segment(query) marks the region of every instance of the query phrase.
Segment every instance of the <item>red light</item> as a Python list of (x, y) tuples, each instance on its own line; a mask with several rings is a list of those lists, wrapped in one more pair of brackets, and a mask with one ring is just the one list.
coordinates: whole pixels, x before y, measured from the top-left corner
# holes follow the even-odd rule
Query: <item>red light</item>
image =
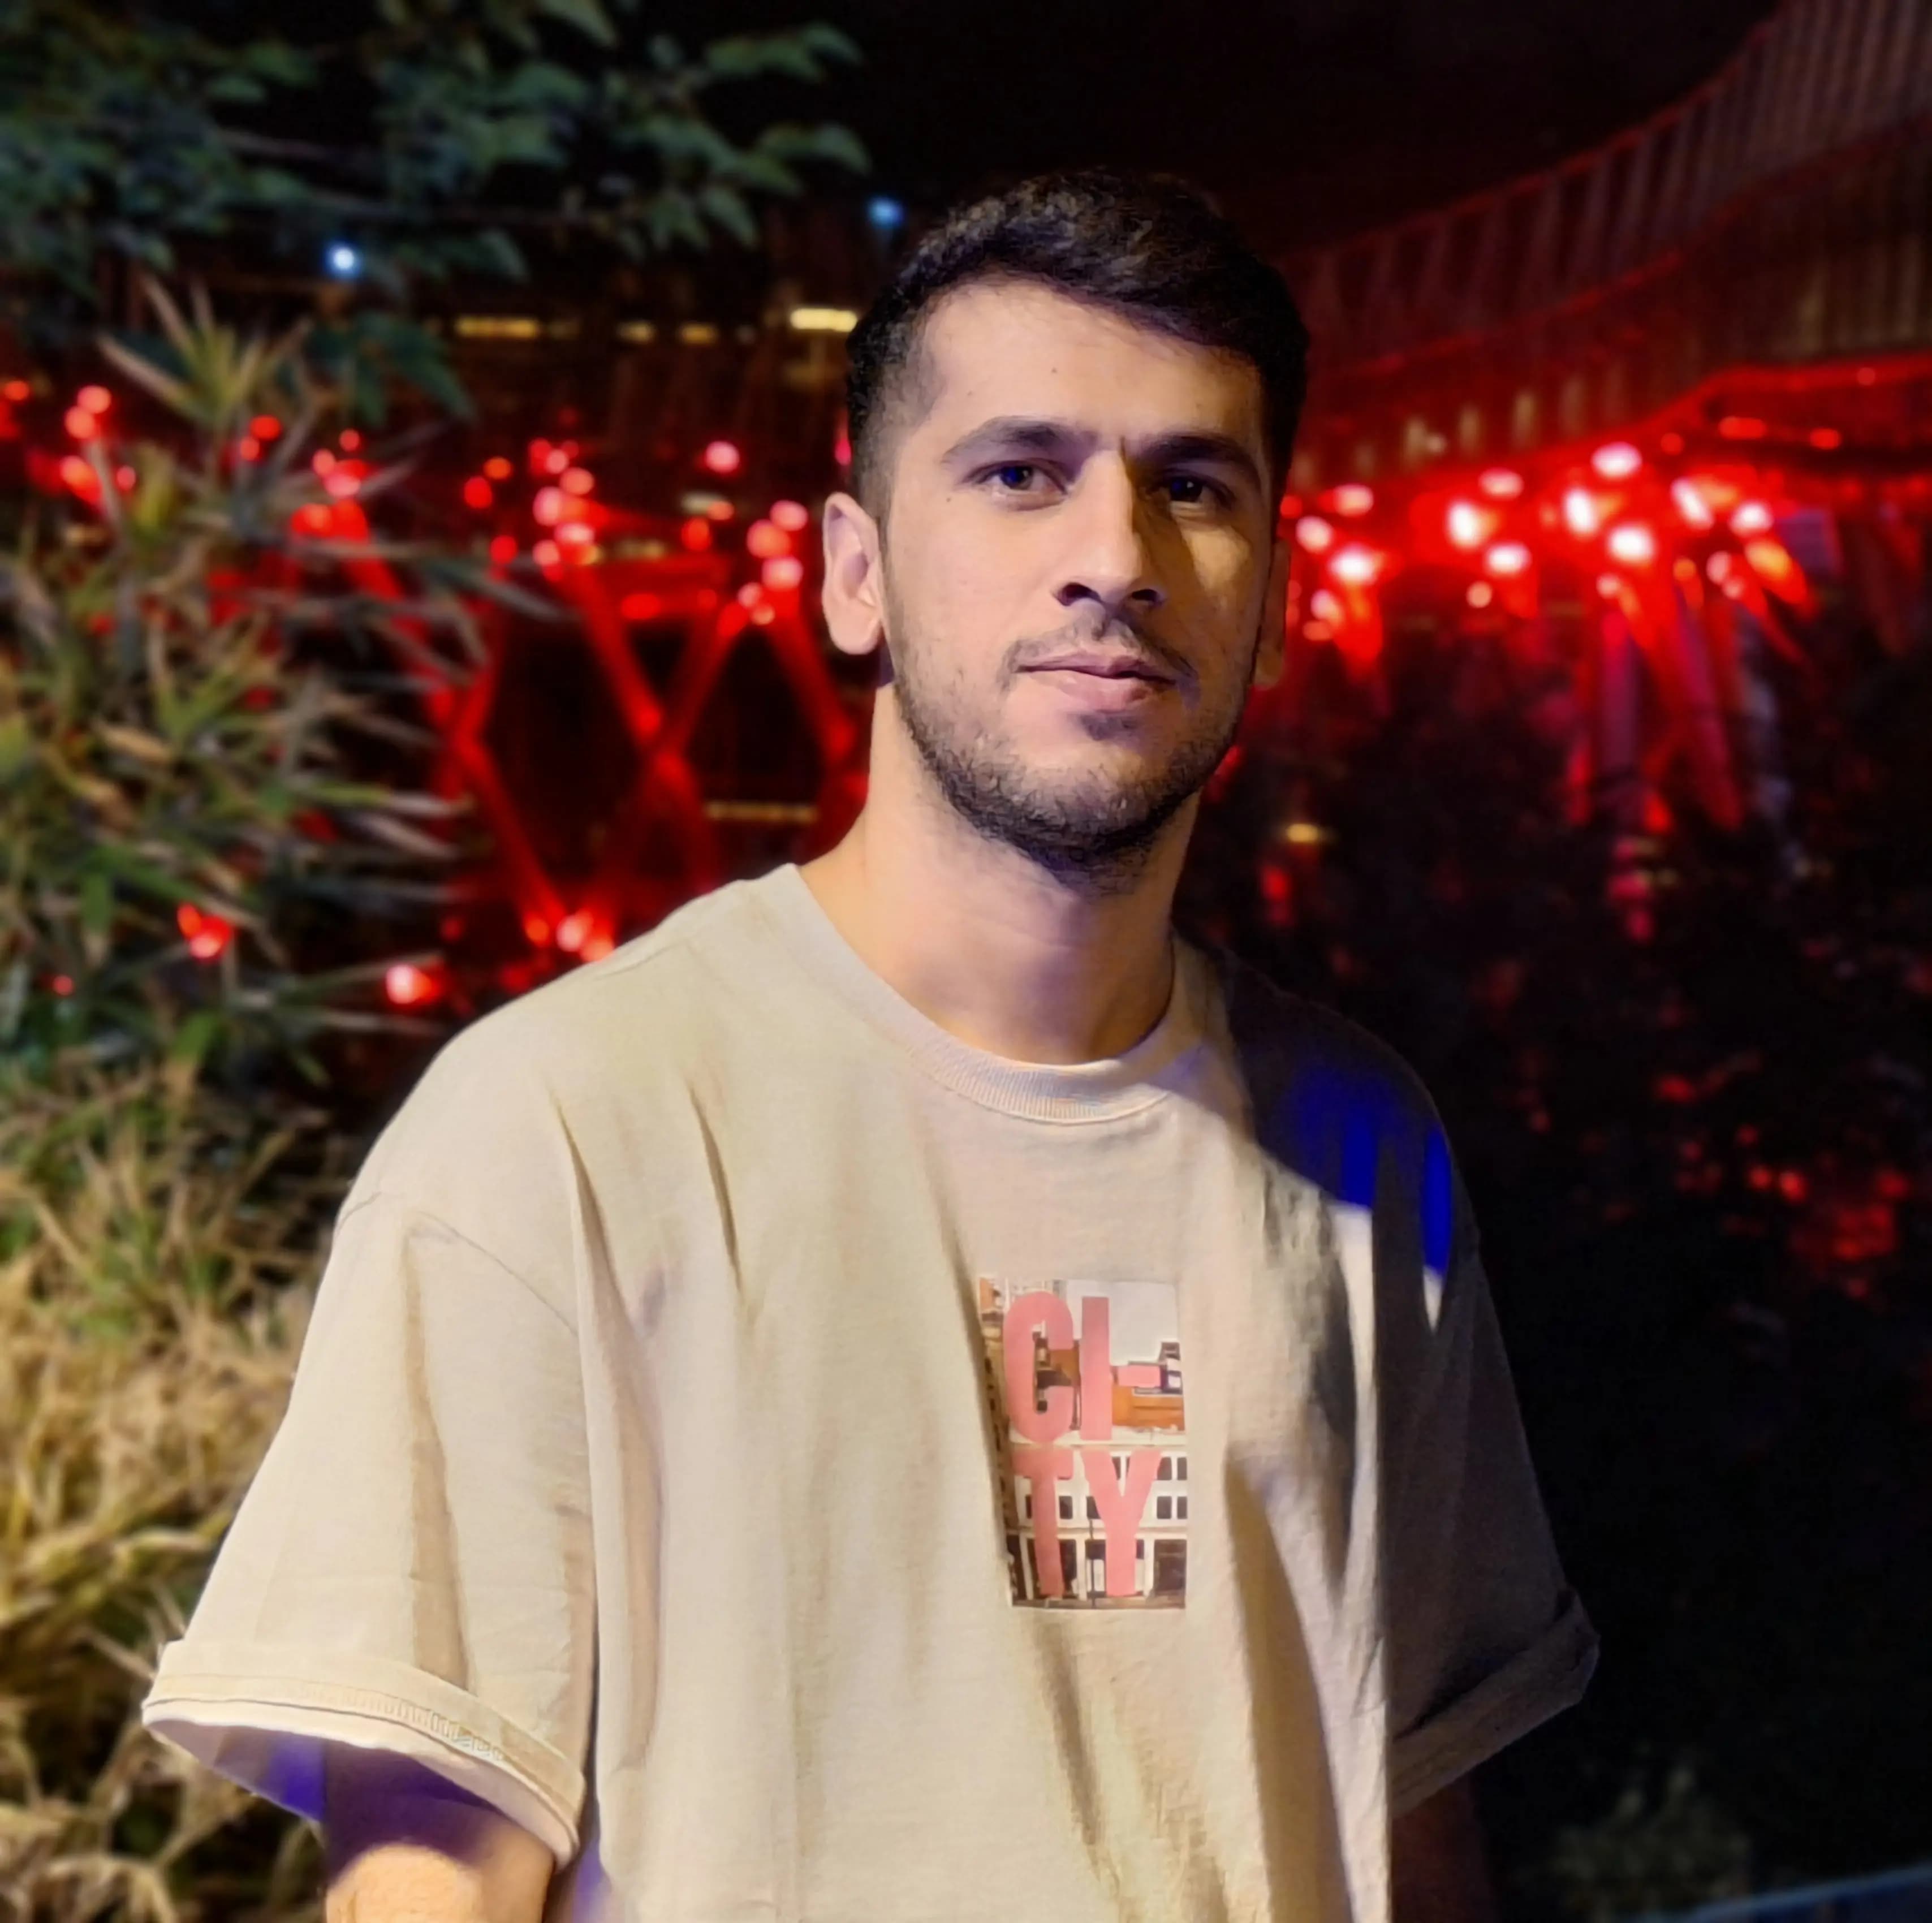
[(842, 429), (836, 438), (833, 449), (836, 464), (842, 468), (850, 469), (853, 454), (848, 434)]
[(421, 1005), (436, 1000), (441, 991), (435, 977), (414, 964), (404, 962), (392, 964), (385, 973), (385, 990), (388, 1000), (394, 1005), (406, 1007)]
[(613, 936), (602, 928), (592, 932), (586, 938), (581, 949), (582, 958), (586, 962), (595, 962), (604, 958), (613, 952), (615, 945)]
[(574, 496), (586, 496), (594, 490), (595, 478), (587, 470), (573, 466), (566, 469), (561, 476), (560, 484), (565, 492)]
[(1712, 554), (1706, 563), (1706, 572), (1712, 582), (1721, 585), (1732, 572), (1733, 558), (1729, 553), (1720, 551)]
[(466, 506), (476, 512), (486, 511), (494, 504), (494, 494), (490, 483), (481, 476), (472, 476), (465, 480), (462, 490), (462, 497)]
[(1330, 522), (1318, 516), (1303, 516), (1295, 524), (1295, 536), (1300, 546), (1308, 552), (1318, 554), (1325, 552), (1334, 544), (1335, 532)]
[(682, 524), (680, 536), (680, 543), (688, 551), (700, 552), (709, 550), (712, 545), (712, 529), (708, 521), (701, 517), (691, 517)]
[(62, 458), (58, 470), (62, 482), (75, 494), (90, 500), (98, 496), (100, 488), (99, 478), (94, 468), (82, 457), (70, 454)]
[(325, 490), (333, 498), (340, 500), (352, 499), (359, 490), (360, 475), (350, 464), (339, 464), (322, 478)]
[(1478, 485), (1480, 492), (1494, 500), (1512, 500), (1521, 496), (1526, 486), (1522, 476), (1514, 470), (1498, 467), (1484, 470), (1478, 477)]
[(527, 914), (523, 919), (523, 931), (526, 940), (533, 945), (542, 946), (548, 945), (552, 936), (552, 929), (549, 922), (539, 915)]
[(1344, 483), (1334, 489), (1328, 498), (1334, 512), (1345, 517), (1359, 517), (1371, 512), (1376, 502), (1372, 490), (1364, 484)]
[(760, 584), (757, 583), (746, 583), (738, 590), (736, 598), (740, 604), (748, 608), (757, 608), (764, 602), (764, 591)]
[(190, 954), (198, 960), (209, 961), (218, 958), (228, 946), (233, 935), (232, 925), (221, 916), (207, 914), (193, 904), (182, 904), (177, 908), (177, 926), (186, 940)]
[(653, 620), (662, 614), (664, 604), (661, 596), (647, 591), (634, 591), (624, 596), (620, 603), (620, 612), (626, 621), (641, 622)]
[(1703, 495), (1690, 481), (1681, 478), (1672, 482), (1672, 497), (1683, 520), (1691, 527), (1706, 530), (1714, 524), (1715, 517)]
[(74, 993), (75, 986), (72, 977), (64, 974), (54, 976), (49, 984), (56, 996), (64, 998), (70, 996)]
[(721, 524), (731, 520), (735, 516), (735, 508), (730, 501), (720, 498), (709, 500), (704, 510), (704, 516), (710, 520)]
[(81, 406), (76, 406), (68, 410), (64, 417), (64, 424), (69, 436), (74, 440), (83, 441), (95, 437), (100, 433), (100, 422), (93, 412)]
[(1494, 517), (1469, 502), (1459, 500), (1450, 502), (1446, 514), (1447, 537), (1453, 545), (1472, 550), (1481, 544), (1492, 529)]
[(1599, 597), (1608, 601), (1616, 601), (1622, 591), (1623, 584), (1618, 576), (1611, 573), (1605, 573), (1598, 576), (1594, 585)]
[(312, 458), (311, 466), (314, 471), (320, 476), (326, 476), (333, 470), (337, 464), (337, 457), (329, 450), (324, 448), (317, 450)]
[(1615, 442), (1597, 448), (1592, 458), (1592, 464), (1598, 473), (1606, 479), (1621, 480), (1634, 475), (1643, 463), (1640, 449), (1628, 442)]
[(580, 910), (567, 916), (556, 930), (556, 945), (567, 953), (576, 953), (581, 951), (592, 932), (591, 919), (587, 911)]
[(16, 378), (7, 381), (0, 388), (0, 398), (3, 398), (10, 404), (20, 404), (31, 398), (32, 390), (30, 384), (26, 380)]
[(358, 431), (351, 428), (343, 430), (338, 436), (338, 444), (345, 452), (354, 453), (361, 448), (362, 438)]
[(1659, 444), (1660, 450), (1666, 454), (1675, 455), (1682, 453), (1685, 445), (1684, 437), (1682, 434), (1672, 430), (1660, 436)]
[(561, 544), (574, 548), (589, 547), (595, 543), (595, 531), (585, 522), (573, 520), (560, 526), (556, 531), (556, 538)]
[(784, 500), (772, 503), (768, 518), (778, 526), (791, 533), (802, 531), (809, 524), (810, 514), (804, 505), (794, 500)]
[(1507, 542), (1494, 544), (1484, 555), (1484, 566), (1490, 573), (1504, 577), (1514, 577), (1525, 573), (1531, 566), (1532, 556), (1528, 548), (1522, 542)]
[(567, 446), (552, 448), (544, 457), (542, 465), (542, 472), (553, 477), (562, 476), (572, 464), (572, 455)]
[(262, 443), (256, 436), (250, 434), (242, 437), (236, 445), (237, 458), (244, 463), (252, 463), (260, 459), (262, 451)]
[(282, 432), (282, 424), (276, 416), (264, 414), (254, 416), (250, 422), (250, 434), (262, 443), (270, 442), (278, 438)]
[(1876, 370), (1870, 366), (1861, 366), (1856, 371), (1856, 379), (1858, 385), (1868, 386), (1875, 383), (1877, 378)]
[(109, 390), (100, 385), (92, 384), (81, 388), (76, 398), (80, 407), (97, 416), (106, 412), (112, 405), (112, 398)]
[(1471, 583), (1466, 592), (1466, 600), (1470, 607), (1480, 609), (1488, 606), (1494, 598), (1494, 589), (1490, 583), (1480, 580)]
[(803, 582), (804, 564), (796, 556), (784, 555), (765, 560), (761, 568), (761, 579), (766, 586), (777, 592), (796, 590)]
[(1601, 526), (1601, 510), (1596, 497), (1585, 488), (1574, 486), (1564, 492), (1562, 506), (1564, 520), (1570, 532), (1581, 539), (1594, 536)]
[(1638, 523), (1624, 523), (1612, 529), (1606, 538), (1606, 549), (1615, 559), (1628, 565), (1643, 565), (1654, 560), (1657, 550), (1655, 537), (1649, 527)]
[(1844, 436), (1840, 430), (1829, 427), (1821, 427), (1811, 430), (1807, 437), (1812, 446), (1826, 451), (1835, 449), (1842, 445)]
[(554, 569), (561, 564), (562, 552), (557, 543), (552, 540), (544, 539), (537, 542), (532, 547), (532, 556), (539, 567), (545, 570)]
[(327, 538), (333, 531), (332, 510), (321, 503), (308, 503), (297, 508), (291, 518), (291, 525), (295, 532), (316, 538)]
[(1345, 611), (1340, 599), (1332, 591), (1324, 587), (1317, 590), (1311, 597), (1310, 604), (1310, 612), (1316, 621), (1326, 623), (1338, 623), (1344, 619)]
[(500, 534), (491, 539), (488, 550), (490, 560), (499, 566), (506, 566), (514, 560), (519, 550), (515, 538), (506, 534)]
[(1365, 585), (1372, 581), (1380, 571), (1381, 560), (1373, 551), (1360, 544), (1352, 544), (1337, 551), (1328, 565), (1337, 579), (1352, 585)]
[(115, 477), (117, 486), (123, 492), (132, 490), (139, 478), (136, 472), (132, 465), (123, 464), (116, 469)]
[(1786, 1169), (1778, 1176), (1778, 1186), (1780, 1193), (1788, 1201), (1796, 1202), (1804, 1201), (1808, 1192), (1808, 1184), (1803, 1172), (1796, 1169)]
[(485, 478), (494, 482), (500, 482), (509, 479), (514, 472), (512, 464), (507, 459), (500, 455), (487, 459), (483, 464), (482, 472)]
[(742, 455), (737, 446), (731, 442), (721, 439), (714, 440), (706, 445), (701, 457), (702, 465), (710, 472), (722, 476), (736, 473), (742, 464)]
[(790, 538), (772, 521), (761, 519), (753, 523), (747, 531), (746, 540), (746, 550), (759, 559), (767, 559), (789, 554), (790, 547)]
[(1766, 422), (1755, 417), (1726, 416), (1718, 423), (1718, 432), (1724, 438), (1736, 440), (1762, 439), (1768, 431)]
[(1732, 532), (1742, 538), (1768, 532), (1773, 524), (1773, 516), (1768, 506), (1762, 502), (1753, 500), (1742, 502), (1730, 517), (1730, 525)]
[(554, 527), (563, 518), (569, 505), (568, 499), (557, 487), (546, 487), (538, 491), (532, 502), (532, 512), (534, 518), (542, 525)]

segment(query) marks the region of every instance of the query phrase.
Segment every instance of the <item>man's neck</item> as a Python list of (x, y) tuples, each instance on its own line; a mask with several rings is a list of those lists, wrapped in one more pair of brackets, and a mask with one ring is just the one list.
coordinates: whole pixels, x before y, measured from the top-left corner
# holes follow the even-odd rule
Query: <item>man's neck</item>
[(1012, 1060), (1060, 1065), (1118, 1057), (1143, 1039), (1161, 1019), (1173, 987), (1170, 910), (1194, 811), (1191, 806), (1175, 818), (1130, 887), (1099, 894), (1056, 878), (1015, 850), (977, 834), (908, 768), (884, 768), (875, 753), (871, 796), (858, 822), (838, 847), (801, 869), (818, 904), (859, 956), (908, 1002), (960, 1040)]

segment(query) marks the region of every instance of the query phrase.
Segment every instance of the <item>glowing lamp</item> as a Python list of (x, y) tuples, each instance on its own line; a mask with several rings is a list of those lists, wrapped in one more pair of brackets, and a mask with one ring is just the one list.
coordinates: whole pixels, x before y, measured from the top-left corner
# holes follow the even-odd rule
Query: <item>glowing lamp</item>
[(1459, 500), (1450, 503), (1446, 514), (1446, 533), (1450, 543), (1458, 548), (1471, 550), (1480, 546), (1492, 530), (1494, 517), (1472, 502)]
[(1628, 442), (1612, 442), (1596, 449), (1591, 459), (1594, 470), (1604, 478), (1614, 481), (1624, 479), (1635, 473), (1642, 464), (1642, 457), (1638, 448)]
[(489, 481), (480, 475), (470, 476), (464, 482), (462, 497), (465, 505), (473, 511), (482, 512), (488, 509), (493, 505), (494, 496), (494, 490)]
[(709, 550), (712, 545), (712, 529), (708, 520), (703, 517), (688, 518), (682, 524), (680, 531), (680, 544), (688, 552), (700, 552)]
[(1733, 557), (1730, 553), (1720, 550), (1710, 555), (1706, 564), (1706, 572), (1709, 579), (1714, 584), (1723, 584), (1732, 573), (1734, 566)]
[(177, 926), (185, 940), (190, 955), (198, 960), (212, 961), (219, 957), (230, 943), (234, 932), (232, 925), (222, 916), (207, 914), (193, 904), (182, 903), (177, 908)]
[(791, 500), (782, 500), (772, 504), (769, 512), (769, 518), (776, 525), (790, 532), (802, 532), (809, 524), (811, 514), (803, 504)]
[(97, 384), (90, 384), (82, 388), (76, 394), (76, 403), (81, 408), (97, 416), (106, 412), (112, 405), (112, 397), (108, 388)]
[(1803, 596), (1806, 588), (1802, 573), (1788, 551), (1775, 539), (1761, 538), (1747, 542), (1744, 549), (1745, 560), (1762, 580), (1789, 599)]
[(1639, 523), (1624, 523), (1610, 530), (1605, 544), (1612, 557), (1628, 565), (1644, 565), (1654, 560), (1657, 550), (1655, 536), (1648, 527)]
[(556, 946), (567, 952), (575, 953), (581, 951), (592, 931), (592, 920), (587, 911), (580, 910), (567, 916), (557, 928), (555, 938)]
[(500, 566), (507, 566), (515, 560), (518, 550), (516, 539), (508, 534), (500, 534), (491, 538), (488, 550), (491, 561)]
[(262, 443), (256, 436), (250, 434), (242, 436), (236, 444), (237, 458), (243, 462), (252, 463), (259, 460), (262, 452)]
[(346, 243), (335, 243), (326, 250), (325, 260), (329, 273), (336, 278), (347, 279), (356, 278), (361, 271), (362, 257), (356, 248)]
[(1624, 584), (1616, 574), (1605, 572), (1597, 578), (1594, 585), (1598, 596), (1605, 600), (1615, 601), (1620, 596)]
[(1360, 544), (1352, 544), (1336, 552), (1328, 565), (1337, 579), (1352, 586), (1365, 586), (1373, 580), (1380, 570), (1381, 563), (1378, 556), (1371, 550)]
[(1730, 517), (1730, 525), (1732, 532), (1742, 538), (1768, 533), (1773, 524), (1773, 517), (1768, 506), (1761, 501), (1749, 500), (1740, 504)]
[(1324, 588), (1317, 590), (1310, 599), (1310, 612), (1317, 620), (1332, 624), (1340, 622), (1343, 618), (1345, 611), (1340, 599), (1331, 590)]
[(1527, 546), (1519, 542), (1504, 542), (1495, 544), (1487, 550), (1483, 560), (1485, 568), (1492, 574), (1506, 578), (1518, 576), (1528, 571), (1532, 558)]
[(350, 464), (339, 464), (323, 476), (324, 490), (334, 499), (339, 500), (352, 498), (359, 490), (361, 476)]
[(764, 597), (761, 584), (758, 583), (746, 583), (739, 589), (736, 597), (738, 603), (748, 609), (758, 608), (763, 604)]
[(484, 478), (494, 482), (501, 482), (511, 478), (513, 471), (512, 463), (502, 456), (495, 456), (484, 460), (482, 470)]
[(96, 436), (100, 433), (100, 423), (96, 414), (84, 407), (76, 405), (66, 410), (63, 422), (67, 432), (73, 440), (84, 441)]
[(0, 388), (0, 396), (10, 404), (16, 404), (24, 403), (31, 398), (32, 390), (30, 383), (24, 380), (16, 378), (7, 380)]
[(587, 496), (593, 491), (595, 483), (593, 476), (588, 470), (579, 466), (569, 466), (561, 476), (559, 484), (566, 494), (579, 496)]
[(1298, 544), (1306, 551), (1317, 554), (1326, 552), (1334, 543), (1335, 532), (1331, 523), (1318, 516), (1306, 514), (1296, 522), (1294, 531)]
[(434, 976), (413, 963), (400, 962), (392, 964), (385, 974), (385, 992), (388, 1000), (395, 1006), (406, 1007), (421, 1005), (437, 1000), (441, 989)]
[(91, 464), (80, 455), (70, 454), (62, 458), (58, 470), (61, 480), (76, 496), (91, 500), (98, 496), (100, 484), (98, 475)]
[(1472, 608), (1480, 609), (1487, 607), (1493, 599), (1495, 590), (1490, 583), (1479, 580), (1470, 584), (1466, 592), (1466, 603)]
[(1355, 518), (1368, 514), (1374, 508), (1375, 496), (1372, 490), (1365, 484), (1344, 483), (1331, 490), (1328, 502), (1334, 512), (1344, 517)]
[(736, 511), (731, 502), (722, 497), (716, 497), (707, 502), (702, 511), (705, 518), (712, 522), (721, 523), (728, 522), (734, 518)]
[(362, 443), (362, 437), (358, 431), (352, 428), (346, 428), (338, 436), (339, 446), (346, 452), (354, 453), (359, 450)]
[(760, 574), (764, 586), (775, 591), (788, 591), (798, 589), (805, 577), (803, 563), (797, 556), (782, 554), (764, 561)]
[(282, 424), (278, 418), (272, 415), (261, 414), (253, 417), (249, 424), (249, 431), (254, 438), (265, 444), (278, 438), (282, 432)]
[(316, 451), (312, 457), (310, 464), (313, 471), (319, 476), (326, 476), (337, 465), (337, 458), (332, 452), (325, 448)]
[(1596, 497), (1584, 488), (1574, 487), (1566, 490), (1562, 497), (1562, 508), (1564, 522), (1572, 534), (1580, 538), (1588, 538), (1597, 534), (1601, 525), (1601, 508)]
[(748, 552), (762, 560), (789, 554), (791, 543), (784, 531), (772, 521), (762, 519), (754, 522), (746, 531), (746, 544)]
[(554, 527), (563, 519), (569, 506), (568, 499), (559, 488), (546, 487), (537, 491), (532, 504), (532, 515), (541, 525)]
[(565, 447), (554, 447), (545, 455), (542, 464), (542, 472), (553, 477), (562, 476), (572, 465), (572, 456)]
[(738, 447), (730, 441), (718, 439), (709, 442), (702, 452), (701, 464), (707, 471), (722, 476), (737, 472), (742, 464), (742, 454)]
[(1714, 524), (1714, 516), (1708, 503), (1698, 488), (1689, 479), (1680, 478), (1672, 482), (1671, 496), (1683, 520), (1690, 526), (1700, 530), (1709, 529)]
[(1514, 500), (1522, 496), (1525, 484), (1523, 476), (1514, 470), (1496, 466), (1485, 470), (1478, 476), (1478, 487), (1483, 494), (1493, 500)]
[(556, 538), (564, 546), (574, 548), (587, 548), (593, 544), (596, 538), (594, 530), (586, 524), (580, 520), (572, 520), (563, 524), (556, 529)]
[(116, 469), (115, 477), (117, 486), (123, 492), (130, 491), (134, 487), (138, 478), (136, 470), (130, 465), (123, 464)]
[(562, 564), (562, 550), (554, 540), (544, 539), (536, 542), (532, 549), (532, 559), (540, 568), (547, 571), (556, 568)]

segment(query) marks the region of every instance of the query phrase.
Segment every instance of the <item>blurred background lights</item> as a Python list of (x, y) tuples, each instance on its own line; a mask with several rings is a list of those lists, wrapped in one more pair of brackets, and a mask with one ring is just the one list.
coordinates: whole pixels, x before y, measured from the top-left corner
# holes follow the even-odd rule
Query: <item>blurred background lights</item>
[(325, 259), (328, 272), (335, 278), (346, 279), (355, 278), (360, 274), (362, 265), (362, 254), (356, 247), (348, 243), (338, 242), (330, 245), (326, 250)]
[(1642, 464), (1642, 457), (1638, 448), (1628, 442), (1612, 442), (1598, 448), (1593, 454), (1592, 464), (1597, 472), (1607, 480), (1621, 480), (1634, 475)]
[(742, 453), (736, 444), (727, 440), (718, 439), (708, 442), (703, 452), (700, 464), (709, 472), (722, 476), (736, 473), (742, 464)]

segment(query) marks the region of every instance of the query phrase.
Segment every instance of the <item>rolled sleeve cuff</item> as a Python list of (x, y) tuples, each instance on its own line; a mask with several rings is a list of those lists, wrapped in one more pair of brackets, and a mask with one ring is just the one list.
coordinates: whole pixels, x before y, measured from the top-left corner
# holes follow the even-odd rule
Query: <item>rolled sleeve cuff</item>
[(586, 1784), (582, 1769), (548, 1743), (510, 1723), (481, 1700), (443, 1679), (404, 1664), (365, 1655), (281, 1645), (181, 1640), (165, 1646), (141, 1714), (146, 1728), (221, 1775), (288, 1810), (316, 1822), (321, 1820), (323, 1744), (333, 1742), (406, 1756), (482, 1798), (543, 1840), (560, 1865), (576, 1855)]
[(1390, 1760), (1390, 1808), (1396, 1815), (1414, 1808), (1581, 1697), (1596, 1666), (1599, 1640), (1580, 1601), (1570, 1594), (1556, 1623), (1540, 1639), (1472, 1688), (1393, 1741)]

